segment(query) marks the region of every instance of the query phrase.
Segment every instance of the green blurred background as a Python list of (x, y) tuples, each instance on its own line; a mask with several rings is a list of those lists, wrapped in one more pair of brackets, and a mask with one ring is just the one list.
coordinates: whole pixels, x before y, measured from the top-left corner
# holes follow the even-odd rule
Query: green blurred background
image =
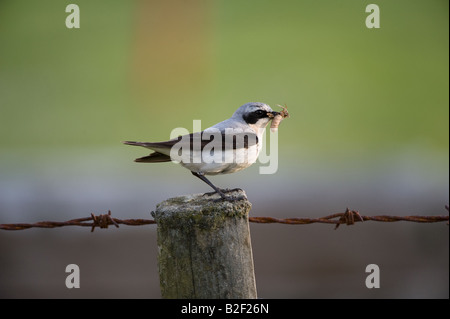
[[(286, 103), (292, 117), (280, 124), (279, 169), (276, 175), (259, 175), (257, 165), (235, 175), (212, 178), (219, 187), (244, 187), (253, 205), (252, 216), (303, 217), (327, 215), (350, 206), (368, 215), (445, 214), (449, 187), (449, 1), (376, 1), (381, 11), (381, 29), (367, 29), (365, 6), (372, 2), (356, 1), (183, 0), (163, 1), (26, 1), (0, 0), (0, 11), (0, 223), (33, 222), (45, 219), (67, 220), (111, 209), (117, 218), (146, 218), (158, 202), (179, 194), (210, 191), (186, 171), (169, 163), (156, 166), (134, 164), (133, 158), (145, 155), (147, 151), (122, 145), (123, 140), (155, 141), (168, 139), (171, 129), (181, 126), (192, 130), (192, 119), (201, 119), (203, 129), (230, 116), (238, 106), (254, 100), (272, 105)], [(357, 225), (358, 230), (339, 229), (339, 235), (324, 226), (251, 225), (260, 298), (350, 297), (429, 297), (448, 298), (448, 228), (443, 225)], [(154, 230), (121, 229), (89, 234), (84, 229), (34, 230), (14, 233), (0, 232), (0, 297), (13, 297), (159, 297)], [(90, 282), (91, 287), (70, 292), (64, 285), (64, 267), (70, 263), (79, 263), (83, 274), (102, 280)], [(364, 268), (369, 263), (378, 263), (392, 284), (374, 292), (364, 287)], [(101, 259), (97, 254), (102, 240), (120, 245), (135, 243), (140, 249), (126, 248), (130, 255), (118, 258), (115, 251)], [(65, 8), (70, 2), (80, 5), (81, 29), (67, 29)], [(367, 249), (346, 250), (357, 241)], [(117, 265), (111, 275), (101, 272), (112, 264)], [(322, 243), (316, 247), (296, 245), (311, 241)]]

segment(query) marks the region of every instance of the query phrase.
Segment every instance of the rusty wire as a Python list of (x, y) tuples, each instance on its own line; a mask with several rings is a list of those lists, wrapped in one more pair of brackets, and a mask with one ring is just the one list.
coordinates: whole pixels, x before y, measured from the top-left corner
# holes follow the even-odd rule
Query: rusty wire
[[(358, 211), (354, 211), (347, 208), (344, 213), (338, 213), (319, 218), (288, 218), (284, 219), (269, 217), (249, 217), (249, 222), (258, 223), (275, 223), (295, 225), (302, 225), (316, 223), (335, 224), (335, 230), (342, 224), (352, 225), (356, 222), (370, 221), (385, 222), (391, 222), (404, 221), (422, 223), (431, 223), (449, 221), (449, 216), (394, 216), (385, 215), (375, 216), (362, 216)], [(108, 228), (108, 226), (113, 225), (118, 228), (120, 224), (131, 226), (139, 226), (143, 225), (156, 224), (156, 221), (148, 219), (129, 219), (123, 220), (111, 217), (111, 211), (108, 211), (108, 214), (101, 214), (97, 216), (93, 214), (89, 217), (74, 219), (63, 222), (45, 221), (29, 224), (30, 223), (10, 224), (0, 224), (0, 229), (7, 230), (22, 230), (32, 228), (52, 228), (68, 226), (74, 226), (91, 227), (92, 233), (96, 227), (103, 228)], [(449, 210), (448, 206), (444, 207)]]
[[(405, 221), (423, 223), (432, 223), (436, 222), (449, 221), (449, 216), (391, 216), (387, 215), (373, 216), (361, 216), (359, 212), (350, 210), (347, 208), (345, 212), (334, 214), (320, 218), (293, 218), (281, 219), (270, 217), (250, 217), (248, 221), (258, 223), (277, 223), (294, 225), (303, 224), (321, 223), (332, 224), (336, 224), (335, 229), (337, 229), (341, 224), (352, 225), (356, 222), (370, 221), (387, 222)], [(448, 211), (448, 206), (445, 207)]]
[(45, 221), (35, 223), (31, 224), (24, 223), (16, 224), (0, 224), (0, 229), (9, 230), (20, 230), (32, 228), (52, 228), (68, 226), (74, 226), (91, 227), (91, 232), (93, 232), (96, 227), (104, 228), (108, 228), (109, 225), (113, 225), (118, 228), (120, 224), (131, 226), (138, 226), (152, 224), (156, 224), (155, 220), (139, 219), (129, 219), (123, 220), (116, 218), (111, 217), (111, 212), (109, 209), (108, 214), (101, 214), (97, 216), (91, 213), (90, 217), (75, 219), (63, 222)]

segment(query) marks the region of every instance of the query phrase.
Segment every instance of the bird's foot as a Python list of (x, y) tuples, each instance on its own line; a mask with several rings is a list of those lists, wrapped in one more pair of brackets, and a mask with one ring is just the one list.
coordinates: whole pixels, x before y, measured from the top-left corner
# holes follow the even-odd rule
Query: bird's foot
[(241, 191), (243, 190), (239, 188), (229, 189), (222, 189), (218, 188), (219, 191), (211, 192), (204, 193), (203, 196), (208, 195), (206, 196), (211, 196), (217, 194), (219, 194), (221, 198), (216, 199), (212, 200), (215, 202), (224, 201), (222, 200), (229, 201), (238, 201), (243, 200), (246, 198), (243, 196), (234, 197), (232, 196), (226, 196), (225, 193), (228, 193), (236, 191)]
[(220, 194), (219, 195), (221, 194), (215, 191), (211, 192), (206, 192), (201, 196), (212, 196), (216, 194)]
[(226, 193), (238, 191), (238, 192), (243, 190), (239, 188), (230, 189), (226, 188), (227, 189), (219, 189), (224, 193)]

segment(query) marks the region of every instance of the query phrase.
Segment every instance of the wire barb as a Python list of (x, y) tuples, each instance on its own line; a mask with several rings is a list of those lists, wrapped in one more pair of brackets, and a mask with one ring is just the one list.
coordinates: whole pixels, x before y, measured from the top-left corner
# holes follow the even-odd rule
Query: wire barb
[(356, 217), (360, 220), (359, 221), (363, 222), (364, 220), (361, 216), (358, 211), (351, 211), (347, 206), (345, 213), (340, 217), (339, 222), (337, 225), (336, 223), (335, 230), (340, 226), (340, 224), (346, 223), (344, 224), (348, 225), (353, 225), (355, 221), (355, 217)]
[(112, 224), (116, 226), (116, 228), (120, 228), (117, 222), (111, 217), (111, 212), (112, 211), (108, 210), (108, 214), (100, 214), (99, 216), (95, 216), (92, 212), (91, 217), (93, 221), (92, 225), (91, 232), (93, 232), (97, 226), (101, 228), (108, 228), (108, 226)]
[[(431, 223), (447, 221), (448, 226), (449, 216), (438, 215), (434, 216), (391, 216), (387, 215), (371, 216), (362, 216), (358, 211), (350, 210), (348, 207), (344, 213), (338, 213), (319, 218), (290, 218), (282, 219), (271, 217), (249, 217), (249, 222), (258, 223), (274, 223), (294, 225), (303, 225), (316, 223), (335, 224), (335, 230), (342, 224), (353, 225), (357, 222), (369, 221), (386, 222), (391, 222), (404, 221), (422, 223)], [(0, 229), (7, 230), (22, 230), (32, 228), (52, 228), (68, 226), (74, 226), (91, 227), (92, 233), (96, 227), (103, 228), (108, 228), (108, 226), (113, 225), (118, 229), (120, 224), (131, 226), (139, 226), (143, 225), (156, 224), (156, 221), (147, 219), (129, 219), (123, 220), (112, 217), (109, 209), (107, 214), (101, 214), (97, 216), (92, 213), (90, 217), (69, 220), (64, 222), (44, 221), (31, 224), (26, 223), (14, 224), (0, 224)], [(448, 204), (445, 207), (448, 212), (449, 209)]]

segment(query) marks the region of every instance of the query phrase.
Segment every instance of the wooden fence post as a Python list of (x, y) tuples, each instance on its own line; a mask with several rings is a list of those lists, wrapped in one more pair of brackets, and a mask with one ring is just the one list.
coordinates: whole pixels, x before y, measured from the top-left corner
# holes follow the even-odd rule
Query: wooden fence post
[(237, 201), (212, 201), (218, 197), (200, 194), (183, 196), (169, 199), (157, 205), (156, 211), (152, 214), (157, 224), (158, 262), (162, 298), (206, 298), (213, 299), (244, 298), (248, 299), (257, 298), (248, 217), (251, 205), (247, 199), (244, 191), (238, 190), (226, 195), (245, 198)]

